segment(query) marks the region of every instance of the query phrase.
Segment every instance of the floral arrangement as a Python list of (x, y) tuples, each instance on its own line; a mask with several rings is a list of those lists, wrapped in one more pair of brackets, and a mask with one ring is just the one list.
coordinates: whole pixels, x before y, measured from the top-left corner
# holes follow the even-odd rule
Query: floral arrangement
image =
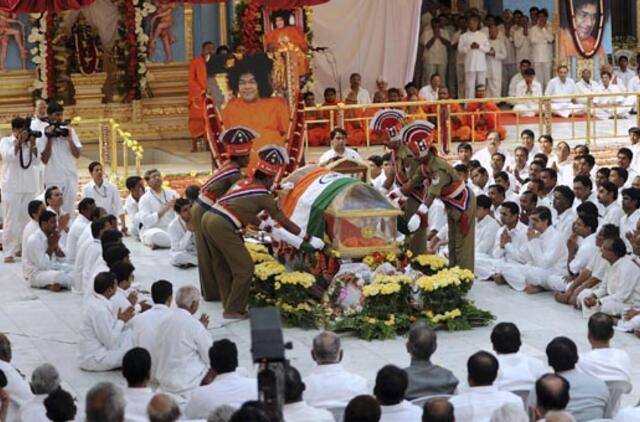
[(446, 259), (431, 255), (420, 255), (409, 261), (407, 254), (374, 254), (363, 259), (362, 263), (345, 264), (344, 271), (333, 276), (321, 297), (316, 300), (312, 292), (321, 283), (325, 283), (326, 267), (321, 263), (338, 257), (327, 257), (323, 260), (316, 256), (311, 260), (297, 260), (304, 263), (313, 263), (318, 271), (292, 271), (270, 256), (267, 247), (249, 243), (247, 247), (255, 264), (253, 285), (252, 304), (256, 306), (275, 306), (280, 310), (283, 320), (290, 325), (302, 327), (324, 327), (337, 331), (350, 331), (364, 339), (389, 339), (407, 332), (412, 323), (420, 319), (437, 328), (452, 330), (470, 329), (475, 326), (485, 325), (495, 317), (490, 313), (479, 309), (465, 297), (473, 283), (474, 275), (471, 271), (457, 267), (448, 267)]
[(30, 51), (32, 56), (32, 60), (36, 67), (36, 76), (30, 89), (34, 98), (55, 99), (56, 89), (54, 55), (52, 41), (57, 28), (53, 13), (44, 12), (31, 14), (31, 31), (26, 40), (33, 45)]

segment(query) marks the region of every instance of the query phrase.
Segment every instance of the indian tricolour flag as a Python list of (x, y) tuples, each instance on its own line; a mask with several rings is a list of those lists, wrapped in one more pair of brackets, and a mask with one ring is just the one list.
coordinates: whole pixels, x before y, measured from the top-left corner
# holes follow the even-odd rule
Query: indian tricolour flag
[(322, 168), (318, 168), (309, 173), (296, 182), (294, 188), (287, 194), (282, 203), (282, 209), (287, 216), (300, 227), (303, 233), (308, 233), (314, 236), (322, 238), (325, 230), (324, 212), (338, 194), (348, 186), (359, 181), (350, 176)]

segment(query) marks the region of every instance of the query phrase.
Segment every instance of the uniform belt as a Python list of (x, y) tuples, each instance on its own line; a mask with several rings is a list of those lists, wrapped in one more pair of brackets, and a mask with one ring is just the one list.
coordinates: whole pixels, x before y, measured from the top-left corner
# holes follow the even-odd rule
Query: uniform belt
[(207, 210), (211, 211), (212, 208), (216, 201), (212, 201), (208, 198), (203, 196), (204, 195), (199, 195), (197, 199), (196, 200), (197, 203)]
[(210, 209), (212, 212), (224, 218), (237, 229), (241, 230), (243, 227), (242, 221), (234, 212), (227, 208), (223, 205), (218, 203), (213, 205)]

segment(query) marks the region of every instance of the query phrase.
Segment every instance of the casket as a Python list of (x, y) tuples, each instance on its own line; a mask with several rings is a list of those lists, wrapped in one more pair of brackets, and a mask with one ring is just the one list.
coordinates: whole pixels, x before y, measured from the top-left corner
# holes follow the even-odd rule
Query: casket
[(281, 199), (281, 206), (286, 215), (305, 232), (324, 239), (330, 249), (344, 257), (358, 258), (377, 252), (387, 253), (397, 251), (399, 244), (396, 240), (397, 236), (397, 218), (403, 212), (396, 208), (381, 194), (376, 189), (356, 178), (320, 167), (305, 167), (290, 175), (284, 182), (290, 182), (294, 186)]

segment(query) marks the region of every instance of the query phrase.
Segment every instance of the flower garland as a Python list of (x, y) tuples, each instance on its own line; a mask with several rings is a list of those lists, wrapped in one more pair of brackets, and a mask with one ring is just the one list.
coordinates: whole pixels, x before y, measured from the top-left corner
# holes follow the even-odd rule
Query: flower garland
[(51, 46), (48, 38), (51, 17), (49, 12), (39, 13), (31, 14), (32, 21), (31, 30), (27, 41), (35, 46), (31, 48), (32, 60), (36, 66), (36, 77), (33, 82), (30, 90), (35, 98), (40, 98), (47, 99), (53, 95), (55, 88), (53, 74), (54, 67), (52, 62), (53, 56), (50, 49)]

